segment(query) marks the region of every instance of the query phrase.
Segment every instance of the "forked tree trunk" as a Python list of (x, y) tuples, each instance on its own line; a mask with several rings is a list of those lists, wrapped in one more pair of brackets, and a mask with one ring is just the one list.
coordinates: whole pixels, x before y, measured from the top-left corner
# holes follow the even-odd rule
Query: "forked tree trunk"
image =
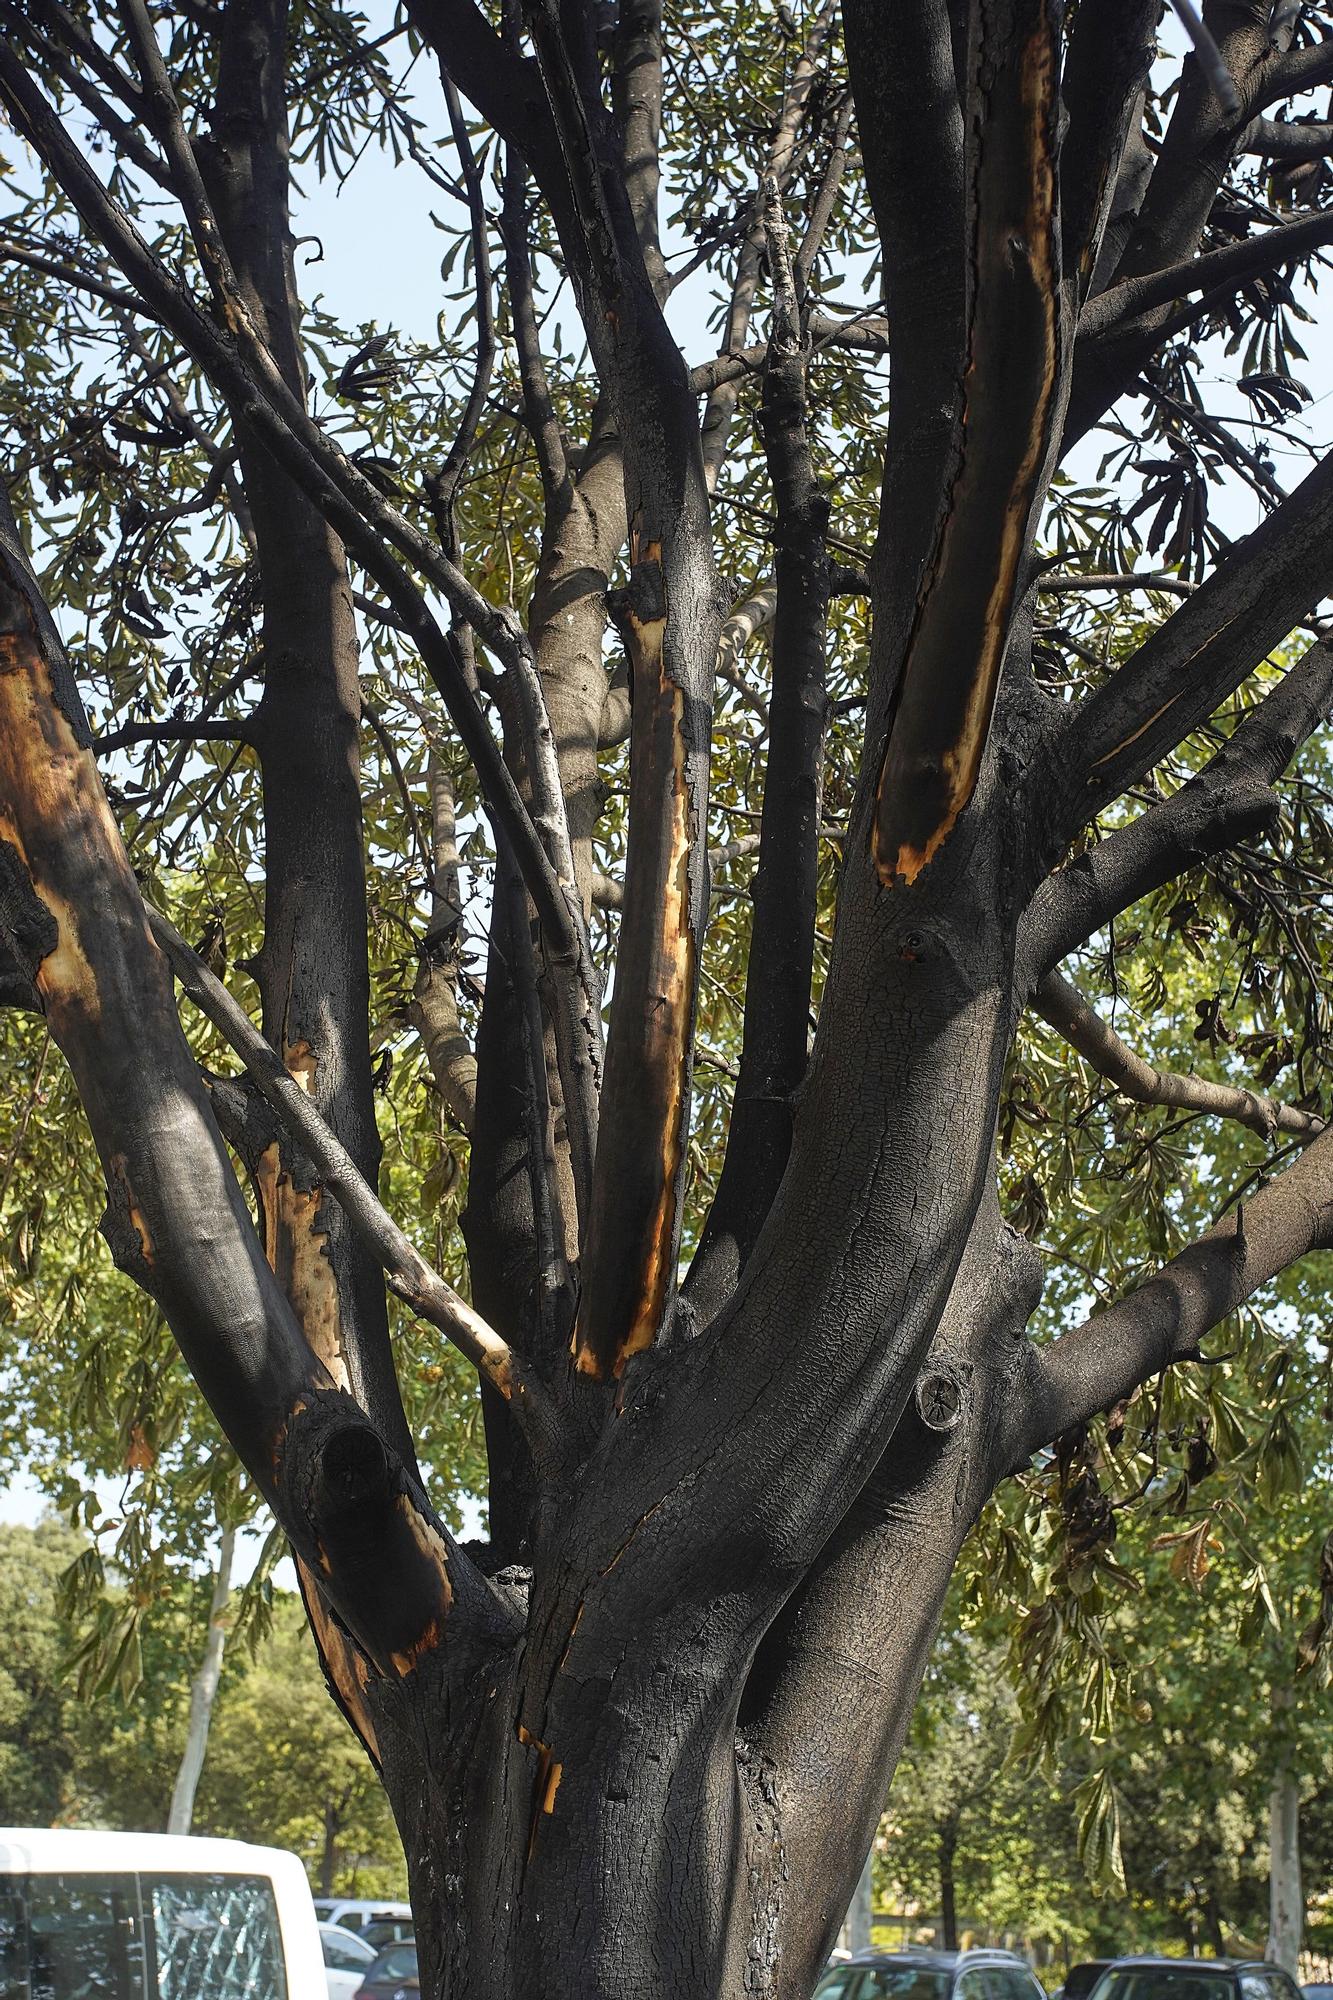
[[(9, 969), (69, 1061), (108, 1180), (107, 1236), (119, 1264), (158, 1302), (206, 1398), (291, 1540), (329, 1684), (383, 1774), (405, 1845), (428, 2000), (807, 2000), (865, 1862), (963, 1538), (998, 1479), (1199, 1348), (1199, 1337), (1308, 1249), (1333, 1244), (1333, 1130), (1134, 1293), (1040, 1347), (1023, 1337), (1040, 1292), (1035, 1253), (1001, 1226), (993, 1150), (1004, 1071), (1019, 1014), (1046, 973), (1136, 899), (1272, 815), (1268, 787), (1327, 710), (1333, 662), (1319, 645), (1253, 708), (1191, 783), (1084, 852), (1080, 833), (1227, 701), (1329, 585), (1331, 458), (1103, 686), (1066, 706), (1033, 676), (1033, 534), (1064, 422), (1071, 349), (1156, 30), (1155, 0), (1080, 6), (1060, 105), (1061, 11), (1049, 0), (903, 9), (844, 0), (845, 39), (892, 332), (892, 429), (873, 561), (864, 756), (841, 853), (835, 937), (807, 1063), (824, 705), (825, 517), (804, 432), (802, 334), (777, 201), (764, 194), (775, 296), (762, 422), (777, 508), (774, 687), (739, 1105), (712, 1259), (676, 1310), (698, 963), (706, 928), (709, 711), (723, 604), (709, 502), (721, 421), (706, 421), (657, 295), (654, 8), (617, 10), (627, 161), (608, 122), (592, 9), (529, 6), (522, 57), (474, 7), (406, 10), (479, 111), (529, 163), (572, 277), (602, 395), (576, 492), (535, 352), (524, 362), (526, 411), (551, 506), (533, 620), (567, 806), (552, 780), (530, 649), (309, 417), (288, 201), (287, 0), (235, 0), (202, 10), (219, 36), (216, 95), (191, 144), (142, 0), (129, 5), (145, 89), (132, 97), (171, 166), (220, 310), (205, 315), (155, 262), (4, 42), (5, 107), (150, 306), (230, 399), (263, 596), (264, 696), (246, 731), (263, 771), (266, 936), (255, 968), (270, 1047), (244, 1060), (283, 1128), (237, 1134), (264, 1207), (261, 1244), (217, 1126), (235, 1089), (202, 1079), (97, 772), (88, 722), (13, 523), (0, 506), (0, 923)], [(358, 740), (359, 660), (345, 543), (416, 644), (477, 766), (501, 881), (480, 1037), (467, 1235), (477, 1319), (379, 1210)], [(379, 1262), (401, 1298), (459, 1345), (486, 1382), (493, 1543), (460, 1547), (428, 1504), (398, 1389)], [(629, 840), (606, 1069), (599, 1093), (600, 1006), (576, 904), (588, 896), (604, 688), (602, 599), (628, 530), (629, 584), (613, 601), (631, 671)], [(1208, 81), (1190, 71), (1126, 270), (1145, 273), (1152, 240), (1187, 258), (1212, 208), (1235, 134), (1206, 130)], [(509, 771), (412, 570), (505, 661)], [(1268, 10), (1250, 0), (1222, 52), (1242, 81), (1268, 64)], [(523, 292), (525, 177), (510, 159), (507, 255)], [(1273, 1876), (1290, 1905), (1295, 1789), (1283, 1800)], [(1084, 382), (1071, 434), (1105, 405), (1101, 368)], [(951, 1870), (941, 1872), (946, 1940), (957, 1937)], [(1055, 158), (1068, 123), (1062, 210)]]
[(211, 1720), (221, 1675), (226, 1637), (225, 1615), (230, 1596), (235, 1537), (233, 1527), (223, 1527), (212, 1588), (207, 1632), (203, 1657), (192, 1684), (186, 1742), (172, 1794), (166, 1830), (172, 1835), (190, 1833), (195, 1796), (205, 1757)]

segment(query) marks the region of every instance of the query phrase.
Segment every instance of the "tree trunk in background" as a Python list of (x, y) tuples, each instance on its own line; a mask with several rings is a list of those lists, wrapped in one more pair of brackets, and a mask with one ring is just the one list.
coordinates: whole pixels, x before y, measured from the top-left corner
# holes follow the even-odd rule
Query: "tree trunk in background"
[(1270, 1797), (1270, 1921), (1266, 1957), (1298, 1978), (1298, 1961), (1302, 1943), (1304, 1911), (1301, 1881), (1299, 1788), (1295, 1774), (1286, 1766), (1277, 1773)]
[(324, 1899), (333, 1896), (337, 1857), (337, 1835), (340, 1823), (340, 1815), (331, 1801), (326, 1803), (323, 1814), (324, 1836), (319, 1875), (319, 1893)]
[(226, 1638), (224, 1616), (229, 1601), (235, 1537), (233, 1528), (227, 1527), (222, 1532), (210, 1604), (208, 1629), (202, 1662), (192, 1684), (186, 1743), (173, 1790), (167, 1825), (167, 1833), (184, 1835), (190, 1833), (196, 1791), (205, 1758), (211, 1717), (220, 1679)]
[(958, 1836), (957, 1821), (950, 1820), (941, 1827), (939, 1857), (941, 1924), (941, 1949), (955, 1951), (959, 1949), (954, 1865)]
[(873, 1883), (874, 1852), (872, 1848), (857, 1883), (842, 1929), (841, 1941), (845, 1949), (854, 1952), (868, 1948), (872, 1941)]

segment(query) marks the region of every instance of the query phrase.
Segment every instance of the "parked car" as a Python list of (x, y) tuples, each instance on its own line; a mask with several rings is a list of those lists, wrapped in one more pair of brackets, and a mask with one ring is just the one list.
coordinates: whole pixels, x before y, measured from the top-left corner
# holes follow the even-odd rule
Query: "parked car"
[(405, 2000), (420, 1992), (416, 1943), (402, 1942), (388, 1947), (378, 1955), (358, 1990), (356, 2000)]
[(317, 1898), (313, 1902), (320, 1923), (333, 1923), (356, 1932), (377, 1948), (415, 1935), (410, 1904), (385, 1899)]
[(828, 1968), (816, 1989), (815, 2000), (1045, 2000), (1044, 1990), (1024, 1961), (1015, 1954), (990, 1949), (951, 1953), (928, 1950), (859, 1952), (849, 1963)]
[(308, 1882), (300, 1858), (280, 1850), (220, 1839), (60, 1829), (0, 1829), (0, 1995), (41, 1995), (43, 2000), (136, 2000), (146, 1992), (164, 2000), (326, 2000), (324, 1966)]
[(328, 2000), (353, 2000), (377, 1954), (376, 1947), (355, 1932), (337, 1924), (320, 1923), (319, 1932), (324, 1961)]
[(1143, 1956), (1112, 1961), (1094, 1986), (1089, 2000), (1301, 2000), (1300, 1988), (1282, 1968), (1265, 1962)]

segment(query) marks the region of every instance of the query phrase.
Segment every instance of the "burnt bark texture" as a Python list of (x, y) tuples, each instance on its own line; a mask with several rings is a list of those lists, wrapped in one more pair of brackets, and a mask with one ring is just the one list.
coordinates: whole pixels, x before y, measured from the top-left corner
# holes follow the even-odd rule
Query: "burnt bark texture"
[[(458, 446), (434, 486), (436, 537), (404, 517), (311, 415), (293, 251), (289, 0), (193, 0), (206, 58), (178, 79), (139, 0), (104, 51), (46, 0), (1, 10), (0, 96), (130, 308), (165, 327), (230, 413), (262, 619), (262, 689), (243, 736), (262, 773), (265, 870), (260, 1029), (143, 903), (100, 780), (72, 669), (7, 504), (0, 522), (0, 999), (41, 1010), (75, 1077), (107, 1178), (106, 1235), (121, 1266), (157, 1300), (210, 1405), (291, 1540), (330, 1688), (382, 1773), (404, 1839), (429, 2000), (807, 2000), (868, 1854), (964, 1537), (1005, 1477), (1199, 1346), (1206, 1332), (1298, 1257), (1333, 1244), (1333, 1137), (1312, 1112), (1153, 1069), (1092, 1014), (1059, 965), (1142, 895), (1275, 821), (1274, 784), (1333, 705), (1333, 651), (1320, 639), (1255, 702), (1196, 777), (1092, 841), (1087, 829), (1228, 702), (1333, 588), (1333, 458), (1323, 458), (1092, 693), (1061, 703), (1042, 688), (1033, 645), (1038, 527), (1061, 452), (1137, 384), (1182, 297), (1248, 284), (1261, 263), (1204, 241), (1219, 187), (1275, 102), (1322, 71), (1272, 36), (1266, 3), (1210, 0), (1203, 10), (1241, 105), (1228, 113), (1191, 54), (1161, 142), (1145, 145), (1143, 93), (1160, 11), (1150, 0), (1081, 0), (1070, 31), (1055, 0), (856, 0), (810, 11), (773, 106), (755, 204), (736, 219), (723, 354), (692, 374), (667, 323), (659, 160), (671, 29), (652, 0), (624, 0), (613, 31), (585, 0), (532, 0), (497, 27), (469, 0), (408, 0), (411, 27), (440, 70), (474, 228), (479, 360)], [(1215, 1229), (1087, 1324), (1034, 1341), (1042, 1260), (1002, 1215), (995, 1149), (1005, 1061), (1032, 1006), (1132, 1098), (1282, 1131), (1305, 1148)], [(470, 1306), (433, 1273), (378, 1204), (355, 571), (418, 650), (459, 738), (431, 763), (430, 915), (412, 1009), (447, 1116), (469, 1136)], [(774, 574), (741, 610), (771, 623), (748, 983), (726, 1162), (690, 1273), (678, 1286), (700, 968), (707, 941), (710, 749), (726, 600), (712, 507), (747, 376), (757, 376)], [(814, 994), (832, 558), (812, 359), (839, 346), (889, 359), (879, 537), (854, 585), (869, 598), (864, 741), (839, 853), (836, 922), (822, 990)], [(495, 608), (458, 569), (452, 503), (488, 396), (493, 226), (544, 516), (535, 585), (525, 612)], [(492, 1475), (489, 1541), (457, 1546), (424, 1492), (394, 1370), (385, 1284), (477, 1367)], [(495, 888), (476, 1048), (458, 1007), (455, 785), (468, 759), (494, 836)], [(811, 310), (821, 234), (854, 159), (882, 248), (884, 314), (859, 327)], [(178, 203), (200, 286), (148, 246), (88, 161), (66, 93), (73, 72), (129, 157)], [(566, 436), (546, 374), (532, 272), (538, 214), (572, 283), (597, 385), (584, 437)], [(598, 970), (588, 944), (605, 751), (629, 738), (628, 820), (604, 1067)], [(249, 1071), (274, 1123), (248, 1119), (232, 1084), (202, 1078), (180, 1026), (172, 970)], [(503, 149), (501, 213), (486, 208), (463, 98)], [(796, 169), (818, 157), (823, 178), (794, 252)], [(1325, 236), (1291, 223), (1272, 260), (1310, 254)], [(238, 1184), (219, 1119), (259, 1193), (258, 1226)]]

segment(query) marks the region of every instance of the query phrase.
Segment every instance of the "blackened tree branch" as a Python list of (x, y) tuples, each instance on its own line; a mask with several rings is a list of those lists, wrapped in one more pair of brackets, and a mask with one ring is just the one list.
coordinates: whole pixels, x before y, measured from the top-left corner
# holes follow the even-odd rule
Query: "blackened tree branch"
[(777, 180), (769, 176), (762, 193), (775, 304), (760, 419), (776, 515), (772, 675), (758, 866), (752, 889), (753, 918), (740, 1064), (722, 1173), (690, 1279), (691, 1302), (705, 1317), (733, 1290), (780, 1182), (790, 1150), (794, 1100), (807, 1065), (817, 898), (823, 744), (826, 722), (825, 637), (830, 580), (825, 542), (830, 507), (813, 468), (807, 427), (806, 356), (800, 333), (796, 290)]
[(1205, 304), (1235, 290), (1254, 277), (1264, 275), (1333, 241), (1333, 212), (1323, 212), (1261, 232), (1175, 266), (1116, 284), (1085, 306), (1079, 325), (1079, 340), (1093, 340), (1118, 332), (1154, 309), (1174, 303), (1195, 291), (1205, 293)]
[(1329, 454), (1247, 539), (1235, 544), (1225, 560), (1100, 689), (1080, 704), (1059, 736), (1058, 759), (1070, 776), (1064, 794), (1069, 833), (1133, 784), (1220, 706), (1333, 586), (1333, 456)]
[(985, 89), (985, 114), (973, 109), (968, 228), (972, 274), (965, 341), (967, 364), (955, 409), (957, 459), (936, 544), (922, 582), (880, 764), (873, 836), (874, 863), (885, 886), (913, 882), (946, 842), (975, 789), (988, 736), (1029, 529), (1044, 487), (1061, 376), (1056, 148), (1058, 35), (1042, 0), (1017, 0), (1017, 4), (987, 12), (984, 39), (972, 51), (971, 95)]
[(662, 89), (662, 24), (660, 0), (625, 0), (618, 13), (612, 74), (612, 106), (620, 128), (624, 180), (639, 236), (648, 277), (658, 298), (666, 298), (670, 281), (660, 245), (658, 202), (659, 198)]
[(1271, 827), (1279, 806), (1272, 788), (1298, 749), (1333, 711), (1333, 649), (1321, 642), (1311, 647), (1241, 720), (1220, 750), (1181, 789), (1083, 853), (1047, 879), (1031, 902), (1020, 931), (1021, 991), (1028, 992), (1050, 970), (1134, 902), (1213, 854)]
[(1009, 1444), (1010, 1465), (1016, 1465), (1067, 1430), (1117, 1403), (1170, 1364), (1199, 1359), (1202, 1338), (1275, 1276), (1312, 1250), (1328, 1248), (1333, 1240), (1333, 1130), (1326, 1128), (1300, 1157), (1208, 1233), (1114, 1305), (1039, 1350), (1036, 1377), (1028, 1407)]
[(1288, 164), (1323, 158), (1333, 151), (1333, 123), (1301, 120), (1290, 122), (1261, 117), (1252, 120), (1242, 133), (1240, 150), (1266, 159)]
[(460, 1020), (457, 991), (463, 910), (461, 902), (453, 782), (443, 758), (432, 747), (428, 768), (431, 822), (430, 917), (428, 930), (418, 946), (419, 962), (410, 1012), (442, 1101), (465, 1133), (472, 1134), (476, 1118), (477, 1062)]
[(1264, 82), (1260, 98), (1261, 108), (1270, 106), (1287, 98), (1305, 93), (1333, 80), (1333, 37), (1327, 37), (1305, 47), (1287, 52), (1271, 64)]
[[(157, 1301), (195, 1377), (239, 1455), (306, 1560), (321, 1567), (331, 1598), (364, 1648), (388, 1672), (411, 1671), (404, 1647), (437, 1624), (454, 1553), (433, 1528), (423, 1541), (419, 1495), (405, 1501), (382, 1546), (385, 1574), (412, 1548), (412, 1584), (397, 1600), (387, 1635), (362, 1592), (360, 1576), (340, 1568), (336, 1548), (324, 1549), (329, 1523), (318, 1497), (296, 1504), (289, 1486), (292, 1454), (309, 1438), (312, 1412), (333, 1412), (340, 1431), (374, 1437), (366, 1416), (335, 1385), (311, 1349), (263, 1253), (175, 1011), (168, 968), (150, 937), (139, 892), (107, 805), (73, 676), (50, 635), (10, 519), (5, 519), (0, 563), (0, 631), (7, 671), (0, 675), (0, 804), (10, 836), (0, 849), (4, 886), (0, 915), (7, 950), (37, 986), (52, 1035), (70, 1064), (106, 1174), (109, 1204), (103, 1227), (117, 1264)], [(386, 1468), (398, 1463), (377, 1439)]]
[(542, 351), (533, 291), (531, 260), (527, 231), (526, 172), (521, 154), (511, 147), (506, 158), (502, 204), (502, 230), (505, 254), (505, 269), (524, 409), (548, 508), (566, 500), (570, 479), (565, 442), (552, 399)]
[(96, 737), (96, 748), (101, 753), (147, 743), (189, 743), (207, 741), (242, 743), (252, 741), (253, 727), (246, 718), (222, 719), (199, 717), (186, 717), (181, 719), (121, 725)]
[(1062, 264), (1067, 277), (1076, 281), (1079, 299), (1088, 297), (1115, 199), (1127, 142), (1142, 115), (1142, 93), (1155, 52), (1160, 6), (1156, 0), (1090, 0), (1079, 9), (1071, 34), (1061, 90), (1069, 123), (1061, 150)]

